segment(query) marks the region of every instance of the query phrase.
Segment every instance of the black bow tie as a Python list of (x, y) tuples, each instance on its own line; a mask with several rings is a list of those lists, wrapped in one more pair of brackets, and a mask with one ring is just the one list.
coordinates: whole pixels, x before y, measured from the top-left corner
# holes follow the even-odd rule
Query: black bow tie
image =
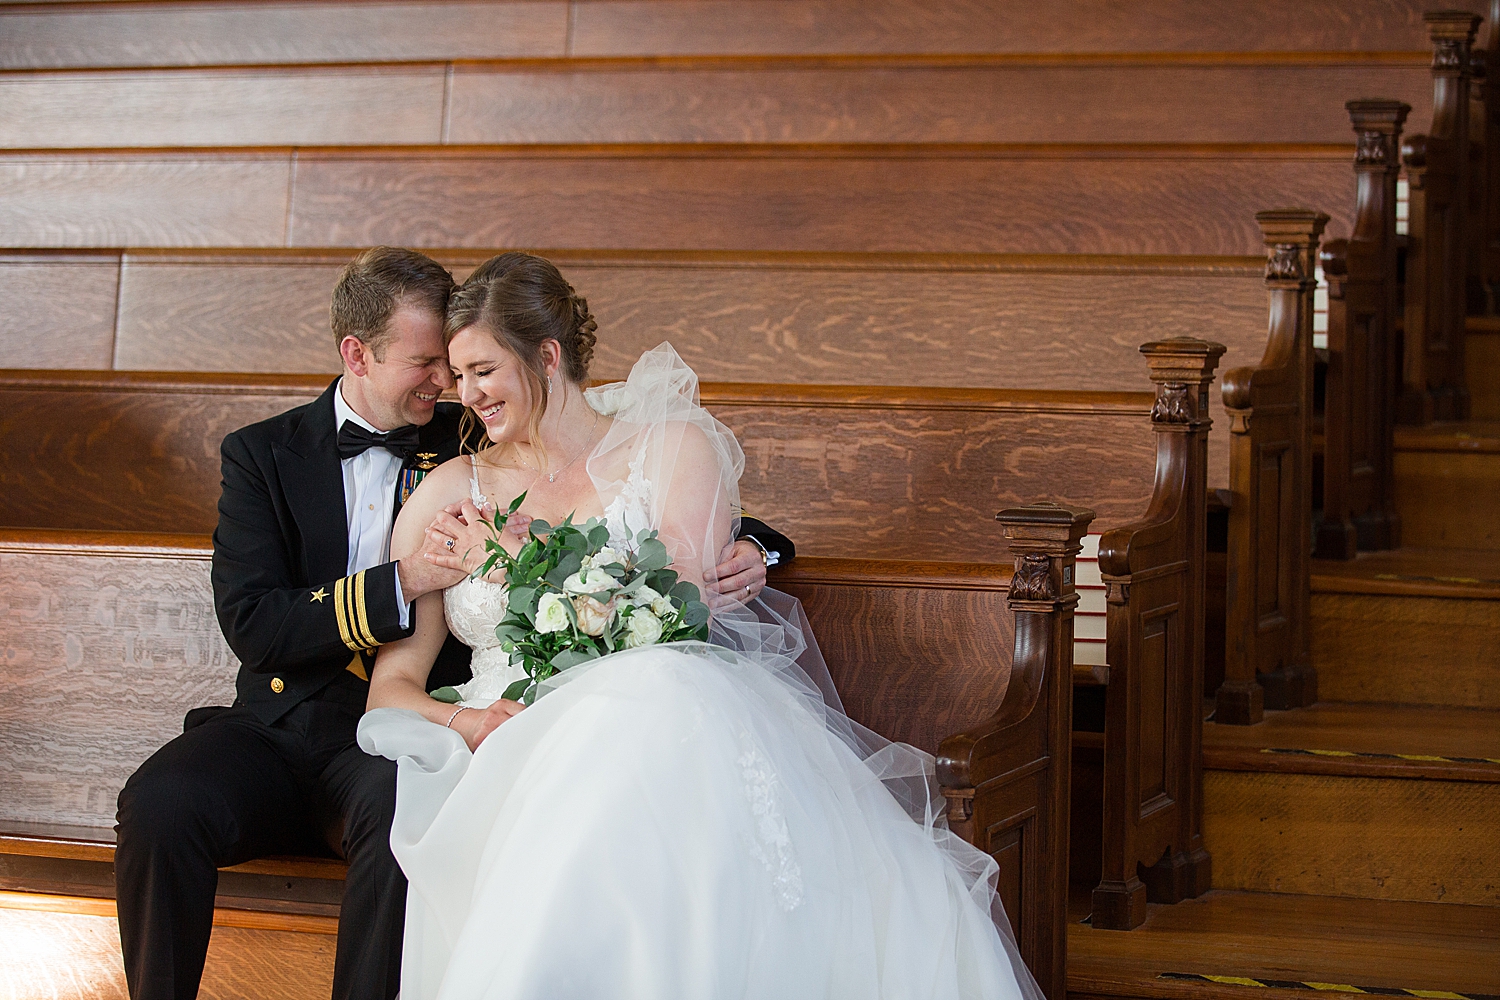
[(406, 425), (384, 433), (373, 432), (347, 419), (341, 426), (337, 435), (337, 448), (341, 461), (360, 455), (370, 448), (381, 447), (403, 458), (407, 457), (419, 447), (419, 428), (414, 425)]

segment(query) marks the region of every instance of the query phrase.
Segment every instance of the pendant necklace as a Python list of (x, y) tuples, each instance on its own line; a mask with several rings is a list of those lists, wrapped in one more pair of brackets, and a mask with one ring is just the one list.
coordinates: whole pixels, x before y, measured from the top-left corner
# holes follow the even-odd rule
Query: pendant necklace
[[(578, 460), (591, 441), (599, 419), (599, 412), (595, 411), (594, 421), (584, 443), (569, 461), (552, 472), (546, 474), (549, 483), (555, 483), (556, 477)], [(544, 473), (521, 458), (517, 449), (517, 459), (523, 465), (534, 472), (539, 476)]]

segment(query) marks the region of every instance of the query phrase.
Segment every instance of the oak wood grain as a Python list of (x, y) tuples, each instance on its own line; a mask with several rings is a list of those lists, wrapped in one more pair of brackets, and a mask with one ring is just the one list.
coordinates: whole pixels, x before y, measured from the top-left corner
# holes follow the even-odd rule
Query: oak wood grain
[(291, 160), (286, 152), (265, 154), (239, 152), (217, 156), (162, 153), (120, 154), (11, 154), (0, 156), (0, 244), (8, 246), (105, 247), (137, 244), (166, 246), (241, 245), (281, 245), (284, 241)]
[[(841, 559), (805, 559), (800, 555), (787, 569), (775, 573), (771, 584), (801, 599), (848, 716), (885, 737), (935, 753), (942, 738), (982, 721), (1000, 706), (1008, 682), (1014, 642), (1014, 618), (1005, 605), (1011, 569), (1006, 565), (866, 563)], [(940, 631), (927, 626), (936, 620), (946, 623)]]
[(238, 664), (219, 631), (212, 604), (207, 538), (190, 538), (170, 557), (149, 548), (104, 554), (30, 552), (25, 545), (0, 544), (0, 709), (0, 761), (0, 821), (36, 821), (98, 827), (112, 825), (118, 791), (135, 768), (160, 746), (180, 732), (183, 713), (198, 705), (230, 703)]
[(1213, 860), (1214, 888), (1495, 906), (1500, 900), (1492, 831), (1500, 827), (1500, 784), (1210, 771), (1205, 774), (1204, 832)]
[(268, 4), (215, 3), (186, 5), (72, 5), (49, 10), (34, 7), (0, 12), (0, 69), (79, 68), (113, 66), (194, 66), (219, 64), (356, 62), (526, 56), (551, 57), (565, 54), (569, 4), (563, 0), (515, 0), (504, 2), (440, 2)]
[(1168, 254), (1255, 254), (1261, 244), (1253, 213), (1266, 204), (1323, 204), (1347, 228), (1354, 184), (1343, 146), (1037, 146), (729, 147), (653, 146), (402, 149), (362, 152), (309, 150), (299, 153), (288, 243), (299, 246), (362, 246), (383, 243), (414, 246), (535, 245), (594, 248)]
[[(1350, 126), (1337, 101), (1285, 101), (1286, 93), (1385, 95), (1410, 102), (1419, 121), (1431, 116), (1430, 56), (1420, 52), (1407, 56), (1314, 64), (1208, 58), (1198, 63), (1102, 59), (934, 58), (572, 61), (559, 64), (459, 64), (453, 71), (447, 141), (458, 143), (819, 142), (1347, 142)], [(67, 144), (86, 144), (86, 131)]]
[(446, 71), (444, 65), (417, 66), (146, 71), (90, 73), (0, 75), (0, 100), (12, 112), (0, 120), (0, 148), (312, 145), (434, 143), (442, 141)]
[(115, 253), (81, 255), (61, 254), (0, 255), (0, 363), (7, 367), (38, 368), (112, 368), (115, 318), (119, 278), (119, 255)]
[(1500, 524), (1495, 520), (1500, 511), (1500, 454), (1454, 450), (1402, 450), (1399, 444), (1394, 463), (1396, 507), (1402, 518), (1402, 539), (1405, 544), (1420, 547), (1442, 547), (1460, 549), (1500, 550)]

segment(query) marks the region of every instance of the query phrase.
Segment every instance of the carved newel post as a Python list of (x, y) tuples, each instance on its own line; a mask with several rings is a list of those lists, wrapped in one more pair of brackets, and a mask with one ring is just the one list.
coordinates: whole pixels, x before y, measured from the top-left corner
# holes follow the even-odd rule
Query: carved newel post
[(1462, 11), (1437, 11), (1424, 14), (1434, 48), (1432, 71), (1434, 90), (1433, 116), (1430, 134), (1409, 136), (1402, 148), (1409, 183), (1408, 248), (1403, 348), (1403, 387), (1398, 417), (1401, 423), (1424, 424), (1436, 420), (1465, 419), (1468, 414), (1468, 397), (1464, 379), (1463, 336), (1467, 297), (1467, 258), (1470, 163), (1470, 97), (1473, 43), (1481, 17)]
[(944, 739), (937, 756), (937, 776), (947, 801), (949, 826), (960, 836), (995, 858), (1000, 867), (1000, 897), (1026, 963), (1050, 1000), (1063, 1000), (1066, 988), (1066, 927), (1072, 715), (1072, 667), (1077, 554), (1094, 514), (1092, 510), (1042, 503), (1002, 511), (998, 516), (1016, 561), (1007, 604), (1015, 616), (1015, 645), (1009, 681), (997, 713), (974, 728)]
[(1316, 675), (1311, 665), (1309, 636), (1311, 517), (1312, 318), (1317, 245), (1329, 216), (1312, 210), (1296, 208), (1257, 213), (1268, 252), (1266, 280), (1270, 301), (1270, 322), (1265, 355), (1258, 366), (1229, 370), (1223, 379), (1223, 399), (1231, 424), (1230, 480), (1232, 493), (1227, 552), (1225, 679), (1216, 696), (1218, 724), (1251, 724), (1261, 721), (1264, 707), (1287, 708), (1312, 704), (1317, 698)]
[(1396, 188), (1400, 166), (1398, 152), (1402, 125), (1411, 107), (1396, 100), (1359, 100), (1346, 103), (1358, 140), (1355, 162), (1357, 197), (1354, 231), (1348, 240), (1328, 240), (1320, 255), (1329, 290), (1328, 359), (1325, 399), (1325, 437), (1322, 511), (1315, 542), (1316, 556), (1328, 559), (1353, 559), (1357, 552), (1399, 547), (1400, 523), (1393, 496), (1393, 433), (1395, 404), (1400, 388), (1395, 322), (1398, 305), (1396, 225)]
[(1093, 925), (1105, 929), (1130, 929), (1145, 921), (1147, 901), (1171, 903), (1199, 896), (1210, 887), (1210, 858), (1202, 843), (1202, 711), (1203, 691), (1208, 414), (1209, 389), (1224, 345), (1186, 338), (1142, 345), (1157, 393), (1151, 416), (1158, 447), (1155, 488), (1144, 519), (1103, 533), (1098, 560), (1108, 594), (1107, 655), (1110, 673), (1106, 696), (1102, 880), (1093, 893)]

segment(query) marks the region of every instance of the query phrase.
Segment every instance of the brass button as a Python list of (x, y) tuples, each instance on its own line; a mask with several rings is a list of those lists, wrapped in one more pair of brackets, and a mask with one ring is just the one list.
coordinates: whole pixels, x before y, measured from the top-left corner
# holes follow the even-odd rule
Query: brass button
[(270, 683), (271, 688), (274, 693), (279, 694), (284, 690), (285, 685), (282, 679), (278, 677), (273, 677)]

